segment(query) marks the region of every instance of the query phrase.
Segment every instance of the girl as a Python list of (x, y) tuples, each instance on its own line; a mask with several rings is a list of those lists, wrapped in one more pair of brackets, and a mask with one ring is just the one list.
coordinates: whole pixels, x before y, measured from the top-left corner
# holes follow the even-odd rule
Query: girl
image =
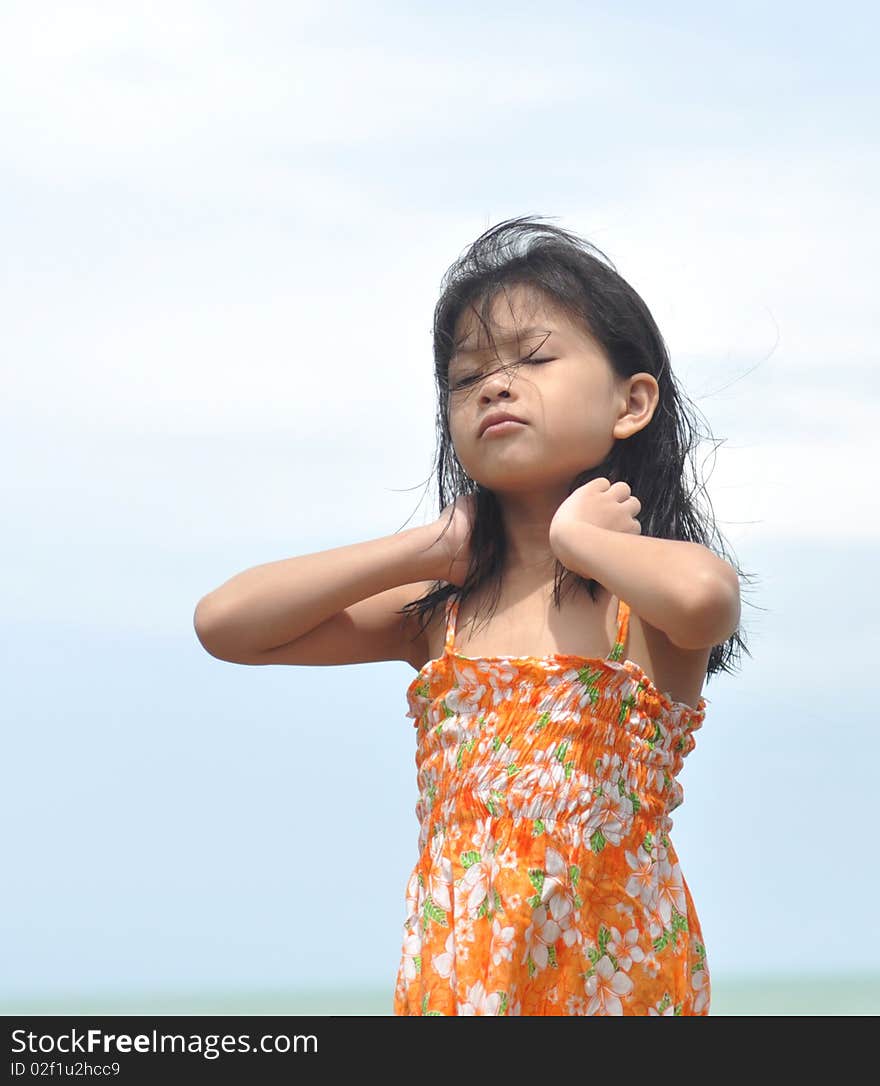
[(404, 659), (417, 671), (406, 695), (415, 730), (418, 783), (419, 856), (409, 881), (393, 1012), (399, 1015), (708, 1015), (710, 1000), (709, 965), (697, 914), (671, 839), (672, 812), (684, 799), (677, 776), (705, 716), (704, 682), (739, 646), (740, 570), (709, 548), (705, 520), (683, 478), (692, 438), (661, 334), (643, 300), (595, 247), (562, 229), (519, 217), (487, 231), (447, 273), (434, 317), (434, 356), (440, 443), (437, 469), (441, 515), (432, 526), (248, 569), (200, 600), (194, 617), (199, 640), (217, 658), (243, 663), (321, 665)]

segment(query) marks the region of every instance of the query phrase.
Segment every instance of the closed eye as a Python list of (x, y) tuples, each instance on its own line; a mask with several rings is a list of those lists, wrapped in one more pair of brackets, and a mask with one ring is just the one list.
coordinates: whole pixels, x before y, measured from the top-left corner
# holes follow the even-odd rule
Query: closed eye
[[(450, 387), (454, 392), (470, 386), (482, 378), (480, 374), (476, 374), (462, 379)], [(538, 358), (531, 356), (527, 356), (514, 365), (528, 363), (538, 365), (549, 362), (554, 361), (554, 359), (549, 357), (545, 358)]]

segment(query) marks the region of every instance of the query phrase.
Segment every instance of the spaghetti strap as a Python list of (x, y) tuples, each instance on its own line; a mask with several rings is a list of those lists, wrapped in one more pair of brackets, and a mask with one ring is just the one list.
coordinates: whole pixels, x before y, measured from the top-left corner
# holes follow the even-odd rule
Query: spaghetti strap
[(455, 631), (459, 599), (452, 594), (447, 600), (446, 611), (446, 635), (444, 652), (449, 655), (453, 654)]
[[(445, 655), (430, 662), (412, 679), (406, 695), (416, 738), (418, 856), (408, 876), (393, 1011), (398, 1016), (450, 1016), (484, 1014), (499, 1016), (708, 1015), (712, 984), (700, 922), (671, 837), (674, 813), (685, 797), (678, 775), (704, 717), (704, 698), (694, 707), (670, 700), (626, 654), (630, 606), (608, 590), (580, 622), (599, 652), (612, 624), (611, 653), (605, 658), (558, 652), (540, 656), (456, 655), (455, 648), (469, 650), (471, 618), (466, 613), (464, 641), (454, 642), (464, 590), (451, 584), (438, 599), (432, 623), (439, 653), (445, 620)], [(651, 901), (646, 907), (633, 887), (653, 864)], [(497, 877), (487, 870), (494, 848)], [(623, 966), (646, 960), (647, 968)]]
[(620, 661), (624, 656), (625, 647), (628, 635), (628, 631), (630, 610), (629, 605), (621, 598), (618, 607), (617, 629), (616, 630), (615, 642), (609, 655), (608, 659), (612, 661)]

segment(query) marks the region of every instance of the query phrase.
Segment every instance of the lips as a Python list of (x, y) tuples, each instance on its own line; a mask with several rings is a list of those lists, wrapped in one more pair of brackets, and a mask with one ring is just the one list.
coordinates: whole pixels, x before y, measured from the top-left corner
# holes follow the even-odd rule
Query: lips
[(479, 436), (482, 436), (489, 427), (503, 421), (510, 421), (522, 423), (525, 421), (510, 413), (504, 412), (495, 412), (486, 416), (482, 421), (479, 428)]

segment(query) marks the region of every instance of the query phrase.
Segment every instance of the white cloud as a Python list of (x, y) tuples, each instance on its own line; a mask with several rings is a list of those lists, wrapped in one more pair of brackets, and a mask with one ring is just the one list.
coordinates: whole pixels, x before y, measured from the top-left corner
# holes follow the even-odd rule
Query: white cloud
[[(825, 780), (824, 748), (803, 731), (843, 727), (858, 746), (865, 714), (829, 711), (851, 678), (845, 667), (828, 683), (809, 672), (823, 639), (868, 627), (872, 600), (842, 590), (816, 610), (803, 583), (864, 581), (870, 598), (870, 544), (880, 532), (868, 471), (877, 460), (875, 258), (879, 153), (865, 143), (877, 96), (870, 9), (852, 24), (799, 6), (628, 6), (622, 14), (582, 4), (425, 5), (161, 2), (5, 4), (0, 32), (0, 155), (5, 254), (0, 453), (5, 454), (3, 581), (17, 765), (40, 767), (11, 781), (10, 805), (29, 812), (22, 884), (41, 885), (27, 861), (57, 840), (57, 806), (38, 797), (70, 798), (67, 832), (80, 838), (102, 822), (81, 800), (119, 784), (120, 834), (166, 845), (159, 864), (124, 866), (111, 912), (98, 884), (71, 882), (68, 930), (123, 943), (133, 925), (188, 952), (127, 962), (128, 977), (221, 981), (215, 943), (191, 938), (203, 919), (197, 882), (168, 924), (157, 926), (164, 872), (194, 869), (179, 827), (201, 828), (192, 811), (233, 812), (235, 833), (260, 832), (276, 815), (309, 821), (316, 806), (314, 766), (325, 754), (327, 672), (216, 667), (197, 646), (191, 624), (196, 599), (241, 568), (410, 528), (434, 515), (434, 483), (422, 491), (435, 451), (430, 327), (442, 272), (479, 232), (513, 214), (547, 214), (599, 244), (647, 301), (669, 346), (676, 374), (723, 444), (698, 453), (720, 528), (758, 583), (742, 613), (757, 660), (708, 688), (718, 716), (707, 722), (694, 768), (703, 878), (718, 887), (717, 931), (745, 931), (716, 872), (719, 816), (741, 832), (741, 759), (759, 774), (746, 803), (759, 829), (792, 779)], [(214, 926), (226, 937), (223, 981), (282, 975), (333, 983), (324, 952), (311, 963), (288, 933), (307, 924), (296, 866), (276, 865), (278, 914), (265, 923), (266, 945), (285, 945), (283, 957), (257, 961), (233, 882), (219, 888)], [(411, 789), (411, 729), (394, 694), (401, 732), (386, 720), (350, 732), (352, 774), (390, 771), (385, 824), (374, 809), (351, 846), (369, 858), (368, 834), (390, 841), (402, 891), (414, 843), (397, 812)], [(36, 953), (28, 938), (13, 985), (119, 982), (113, 962)], [(378, 721), (387, 689), (377, 670), (333, 671), (340, 720), (371, 704)], [(821, 938), (813, 918), (779, 917), (788, 938), (750, 967), (775, 968)], [(798, 882), (803, 857), (754, 850), (751, 883)], [(6, 902), (5, 927), (26, 930), (34, 894)], [(398, 940), (382, 904), (370, 901), (369, 927)], [(388, 978), (381, 938), (358, 967)], [(171, 816), (157, 830), (151, 804), (157, 778)], [(751, 951), (745, 937), (715, 951), (740, 964)], [(842, 870), (855, 870), (856, 838), (835, 855)], [(329, 901), (328, 924), (346, 923), (345, 902)], [(252, 860), (256, 878), (272, 866), (270, 846)], [(797, 728), (803, 764), (791, 769), (791, 730)], [(866, 865), (859, 903), (877, 900)], [(845, 932), (825, 958), (848, 961)]]

